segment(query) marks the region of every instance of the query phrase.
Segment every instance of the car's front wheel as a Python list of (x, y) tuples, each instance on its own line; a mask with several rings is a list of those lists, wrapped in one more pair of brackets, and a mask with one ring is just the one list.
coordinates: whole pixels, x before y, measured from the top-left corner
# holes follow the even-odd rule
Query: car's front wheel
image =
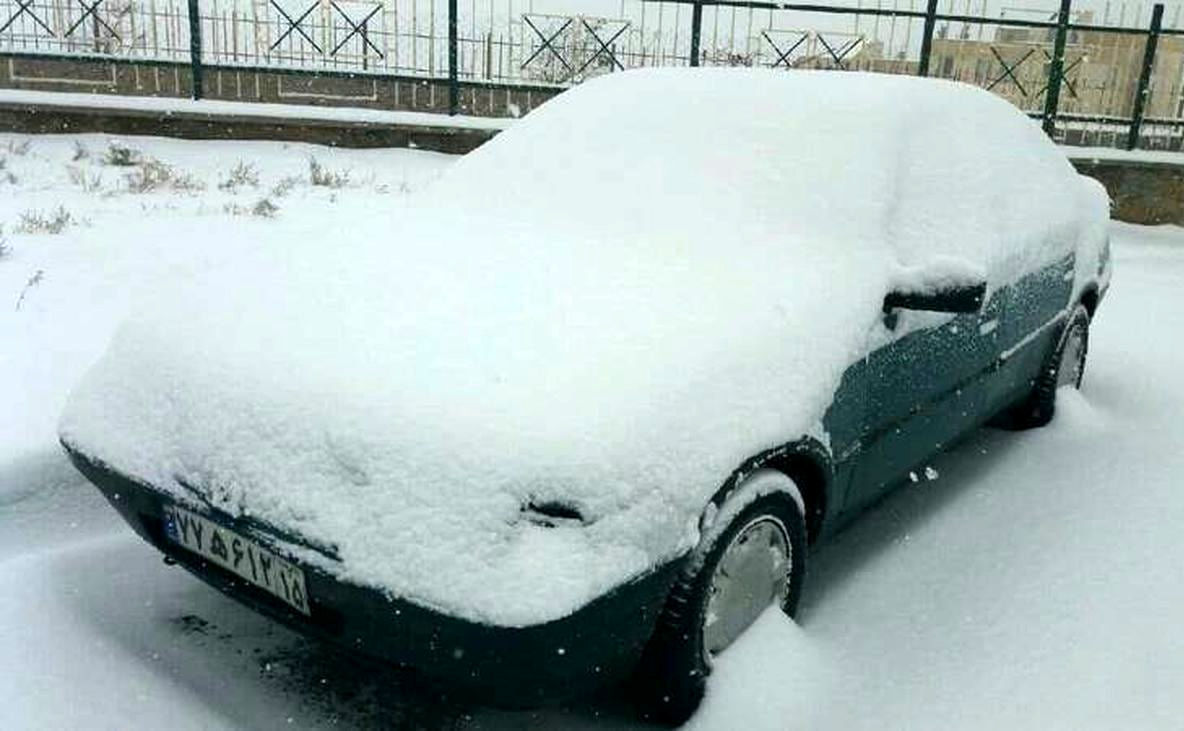
[(1090, 314), (1084, 306), (1078, 304), (1071, 313), (1056, 345), (1037, 377), (1031, 395), (1014, 415), (1014, 420), (1019, 428), (1032, 428), (1047, 425), (1052, 419), (1055, 412), (1057, 390), (1065, 386), (1079, 388), (1084, 374), (1089, 338)]
[[(761, 471), (735, 492), (734, 502), (725, 504), (712, 524), (705, 527), (700, 542), (673, 588), (634, 677), (634, 690), (644, 717), (672, 725), (685, 722), (701, 703), (714, 658), (732, 644), (769, 606), (776, 604), (791, 617), (796, 609), (805, 569), (805, 529), (800, 494), (791, 479), (774, 471)], [(745, 502), (745, 496), (757, 496)]]

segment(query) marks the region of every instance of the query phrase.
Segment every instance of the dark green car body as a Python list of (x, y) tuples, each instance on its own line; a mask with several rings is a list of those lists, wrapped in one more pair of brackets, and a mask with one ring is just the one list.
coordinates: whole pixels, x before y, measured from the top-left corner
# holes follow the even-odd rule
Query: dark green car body
[[(846, 369), (823, 423), (831, 443), (825, 447), (798, 442), (752, 465), (780, 466), (795, 475), (807, 493), (808, 522), (813, 539), (836, 530), (895, 486), (918, 477), (932, 458), (991, 419), (1022, 404), (1031, 393), (1041, 369), (1049, 362), (1068, 317), (1079, 303), (1093, 316), (1104, 292), (1103, 272), (1091, 272), (1076, 293), (1075, 255), (1071, 255), (1012, 282), (997, 287), (978, 311), (958, 314), (938, 326), (918, 328), (895, 337)], [(831, 463), (813, 476), (801, 473), (802, 463), (787, 466), (783, 463), (808, 452), (811, 460), (829, 459)], [(825, 480), (823, 495), (812, 481)]]

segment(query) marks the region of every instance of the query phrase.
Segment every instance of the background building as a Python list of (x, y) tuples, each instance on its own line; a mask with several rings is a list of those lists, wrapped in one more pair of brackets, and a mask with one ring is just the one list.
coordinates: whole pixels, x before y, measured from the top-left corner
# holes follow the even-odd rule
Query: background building
[[(1053, 48), (1053, 29), (998, 27), (991, 38), (948, 37), (948, 27), (939, 26), (932, 46), (931, 75), (960, 80), (989, 88), (1023, 109), (1039, 111), (1043, 106)], [(1141, 35), (1070, 30), (1066, 43), (1064, 80), (1059, 101), (1060, 113), (1100, 116), (1127, 117), (1131, 115), (1145, 49), (1145, 38)], [(1184, 110), (1181, 83), (1184, 78), (1184, 37), (1160, 35), (1145, 115), (1149, 117), (1179, 117)], [(1093, 22), (1092, 13), (1082, 11), (1073, 22), (1088, 24)]]

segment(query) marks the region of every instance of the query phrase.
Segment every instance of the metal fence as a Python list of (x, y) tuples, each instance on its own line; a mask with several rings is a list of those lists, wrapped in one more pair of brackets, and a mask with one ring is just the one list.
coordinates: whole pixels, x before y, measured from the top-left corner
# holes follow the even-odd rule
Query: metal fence
[(192, 68), (193, 96), (201, 97), (203, 68), (262, 68), (448, 80), (454, 113), (461, 82), (566, 87), (594, 75), (643, 66), (751, 66), (873, 71), (954, 78), (993, 90), (1041, 121), (1050, 134), (1071, 140), (1082, 131), (1104, 132), (1114, 144), (1180, 148), (1184, 139), (1184, 31), (1180, 5), (1098, 0), (1048, 0), (1048, 7), (999, 5), (1002, 0), (832, 0), (832, 4), (778, 3), (761, 0), (0, 0), (0, 54), (36, 54), (184, 64)]

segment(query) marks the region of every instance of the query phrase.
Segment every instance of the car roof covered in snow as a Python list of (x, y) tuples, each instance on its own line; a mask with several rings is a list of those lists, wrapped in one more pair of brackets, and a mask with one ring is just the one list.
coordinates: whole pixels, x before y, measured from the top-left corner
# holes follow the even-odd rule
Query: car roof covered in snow
[(537, 228), (553, 224), (573, 234), (596, 232), (604, 245), (674, 239), (720, 247), (730, 255), (768, 245), (808, 247), (823, 239), (856, 247), (869, 240), (890, 246), (894, 257), (909, 265), (939, 252), (981, 260), (1006, 257), (1040, 239), (1073, 199), (1071, 166), (1034, 123), (1004, 100), (976, 87), (948, 81), (878, 74), (738, 69), (650, 69), (597, 78), (545, 104), (457, 165), (437, 189), (438, 194), (490, 211), (494, 220)]

